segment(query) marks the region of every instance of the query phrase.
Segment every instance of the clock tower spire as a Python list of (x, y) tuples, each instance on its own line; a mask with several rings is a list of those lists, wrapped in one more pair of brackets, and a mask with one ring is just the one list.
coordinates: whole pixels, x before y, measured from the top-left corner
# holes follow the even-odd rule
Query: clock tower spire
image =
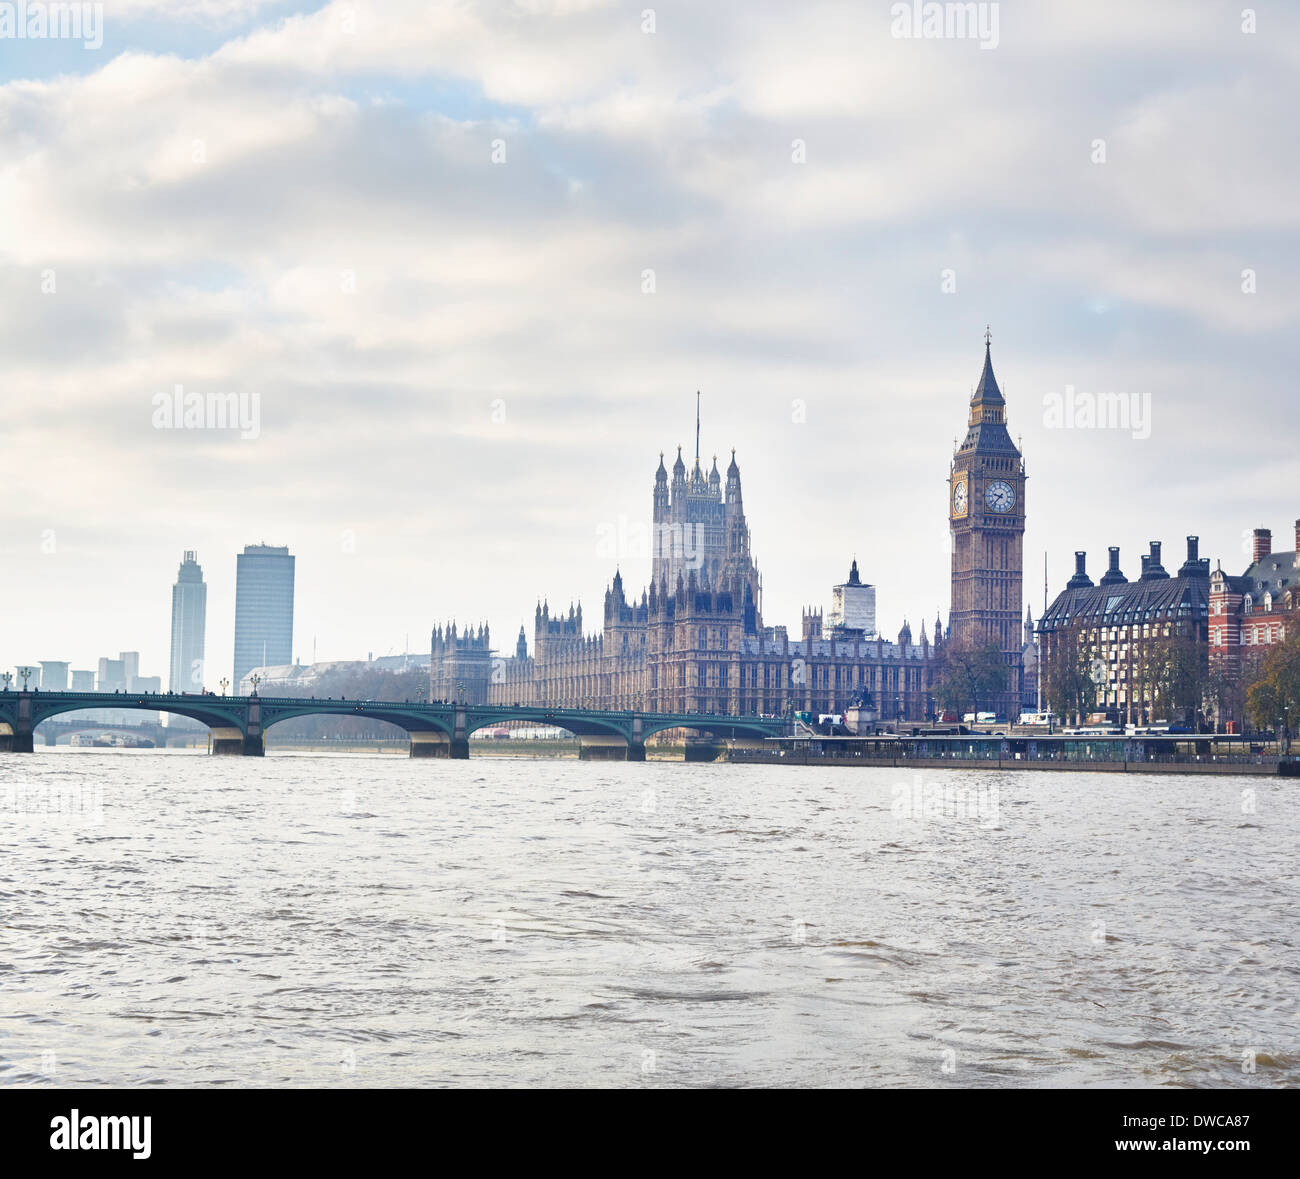
[(1025, 469), (1023, 460), (1006, 427), (1006, 402), (995, 377), (991, 359), (991, 332), (986, 326), (984, 363), (980, 379), (969, 400), (967, 435), (953, 455), (950, 468), (949, 521), (952, 544), (950, 639), (967, 646), (995, 645), (1002, 653), (1010, 671), (1006, 693), (998, 701), (997, 712), (1011, 720), (1018, 714), (1021, 682), (1023, 543), (1025, 520)]

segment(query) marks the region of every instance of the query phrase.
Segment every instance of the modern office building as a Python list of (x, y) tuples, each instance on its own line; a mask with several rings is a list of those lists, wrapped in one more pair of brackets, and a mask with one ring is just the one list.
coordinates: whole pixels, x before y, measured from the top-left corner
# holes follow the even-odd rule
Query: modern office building
[(206, 587), (195, 550), (186, 550), (172, 594), (171, 641), (169, 692), (202, 692), (204, 684), (204, 659), (206, 604)]
[(237, 558), (237, 572), (233, 679), (237, 685), (251, 669), (273, 665), (284, 665), (292, 663), (292, 639), (295, 559), (287, 547), (248, 545)]
[(1207, 654), (1211, 584), (1208, 559), (1199, 557), (1199, 538), (1188, 535), (1186, 560), (1173, 576), (1162, 566), (1161, 542), (1150, 541), (1150, 554), (1141, 556), (1141, 575), (1131, 582), (1120, 570), (1120, 548), (1109, 547), (1109, 567), (1095, 585), (1086, 572), (1086, 553), (1077, 551), (1075, 574), (1039, 620), (1040, 668), (1046, 702), (1063, 716), (1074, 712), (1080, 719), (1095, 710), (1130, 724), (1150, 723), (1154, 720), (1190, 720), (1197, 703), (1187, 698), (1186, 687), (1203, 679)]
[(71, 678), (69, 689), (74, 692), (91, 692), (95, 690), (95, 672), (91, 670), (72, 670), (70, 674)]
[(64, 691), (68, 689), (69, 663), (58, 661), (41, 661), (41, 688), (45, 691)]
[(96, 686), (96, 690), (100, 692), (112, 692), (125, 691), (127, 687), (127, 675), (123, 659), (114, 660), (103, 657), (98, 660), (98, 670)]

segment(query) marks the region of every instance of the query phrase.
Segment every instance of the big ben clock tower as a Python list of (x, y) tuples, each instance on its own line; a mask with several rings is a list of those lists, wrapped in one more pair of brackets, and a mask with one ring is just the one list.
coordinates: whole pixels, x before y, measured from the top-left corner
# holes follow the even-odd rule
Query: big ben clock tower
[(949, 515), (952, 544), (950, 639), (971, 646), (998, 645), (1010, 669), (1006, 694), (995, 705), (999, 715), (1012, 719), (1018, 717), (1021, 679), (1023, 540), (1025, 521), (1025, 470), (1023, 460), (1006, 427), (1006, 406), (991, 365), (991, 334), (985, 330), (986, 355), (980, 381), (970, 401), (967, 435), (953, 455), (950, 471)]

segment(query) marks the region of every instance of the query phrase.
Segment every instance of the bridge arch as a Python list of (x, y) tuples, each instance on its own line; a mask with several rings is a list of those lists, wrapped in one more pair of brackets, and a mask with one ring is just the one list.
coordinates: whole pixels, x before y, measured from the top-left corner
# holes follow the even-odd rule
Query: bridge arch
[(175, 696), (159, 697), (134, 694), (108, 697), (102, 694), (82, 700), (62, 698), (57, 699), (51, 694), (42, 699), (39, 693), (32, 696), (31, 720), (33, 727), (43, 722), (68, 713), (87, 711), (122, 710), (180, 715), (204, 724), (213, 729), (228, 727), (242, 728), (243, 709), (238, 707), (222, 707), (214, 697), (210, 703), (203, 697), (194, 697), (195, 704), (177, 704)]
[(694, 718), (688, 715), (669, 718), (647, 718), (644, 728), (645, 737), (675, 729), (684, 729), (715, 738), (732, 738), (763, 739), (774, 734), (770, 722), (766, 724), (760, 722), (748, 723), (745, 718), (707, 717)]
[(511, 708), (499, 706), (484, 706), (466, 711), (466, 738), (473, 732), (511, 722), (549, 727), (572, 734), (578, 742), (580, 760), (644, 760), (644, 742), (638, 738), (632, 714), (620, 713), (598, 714), (573, 710), (530, 707)]
[(262, 702), (261, 723), (263, 735), (277, 724), (306, 717), (353, 718), (383, 722), (405, 731), (410, 743), (411, 757), (451, 756), (454, 742), (454, 730), (452, 721), (424, 710), (417, 710), (396, 702), (361, 701), (304, 698), (271, 700)]

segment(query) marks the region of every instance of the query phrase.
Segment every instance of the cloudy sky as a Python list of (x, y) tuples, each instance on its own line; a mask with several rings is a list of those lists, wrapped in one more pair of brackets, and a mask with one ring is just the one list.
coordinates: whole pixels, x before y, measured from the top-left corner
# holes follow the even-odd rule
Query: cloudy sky
[[(1038, 613), (1045, 550), (1055, 595), (1078, 547), (1098, 570), (1107, 544), (1121, 544), (1130, 576), (1150, 538), (1179, 555), (1188, 532), (1234, 572), (1244, 566), (1243, 530), (1269, 525), (1283, 550), (1300, 507), (1296, 476), (1300, 21), (1292, 4), (1262, 3), (1244, 20), (1240, 1), (989, 4), (984, 37), (923, 37), (887, 3), (621, 2), (614, 0), (302, 0), (109, 0), (99, 47), (59, 39), (0, 39), (0, 383), (6, 475), (0, 517), (0, 665), (141, 651), (143, 673), (166, 675), (171, 584), (183, 549), (198, 549), (208, 585), (208, 684), (231, 671), (235, 553), (249, 542), (288, 544), (297, 557), (295, 652), (305, 661), (424, 649), (436, 620), (487, 620), (505, 647), (544, 595), (556, 607), (581, 598), (593, 625), (615, 562), (639, 589), (650, 568), (642, 542), (659, 451), (693, 445), (695, 389), (702, 390), (705, 459), (737, 450), (769, 622), (797, 627), (802, 603), (824, 604), (856, 553), (888, 635), (949, 607), (946, 474), (991, 323), (994, 361), (1029, 468), (1026, 592)], [(231, 429), (158, 429), (156, 395), (176, 389), (257, 398), (256, 438)], [(1052, 414), (1066, 391), (1127, 394), (1146, 427), (1089, 428), (1081, 410)]]

